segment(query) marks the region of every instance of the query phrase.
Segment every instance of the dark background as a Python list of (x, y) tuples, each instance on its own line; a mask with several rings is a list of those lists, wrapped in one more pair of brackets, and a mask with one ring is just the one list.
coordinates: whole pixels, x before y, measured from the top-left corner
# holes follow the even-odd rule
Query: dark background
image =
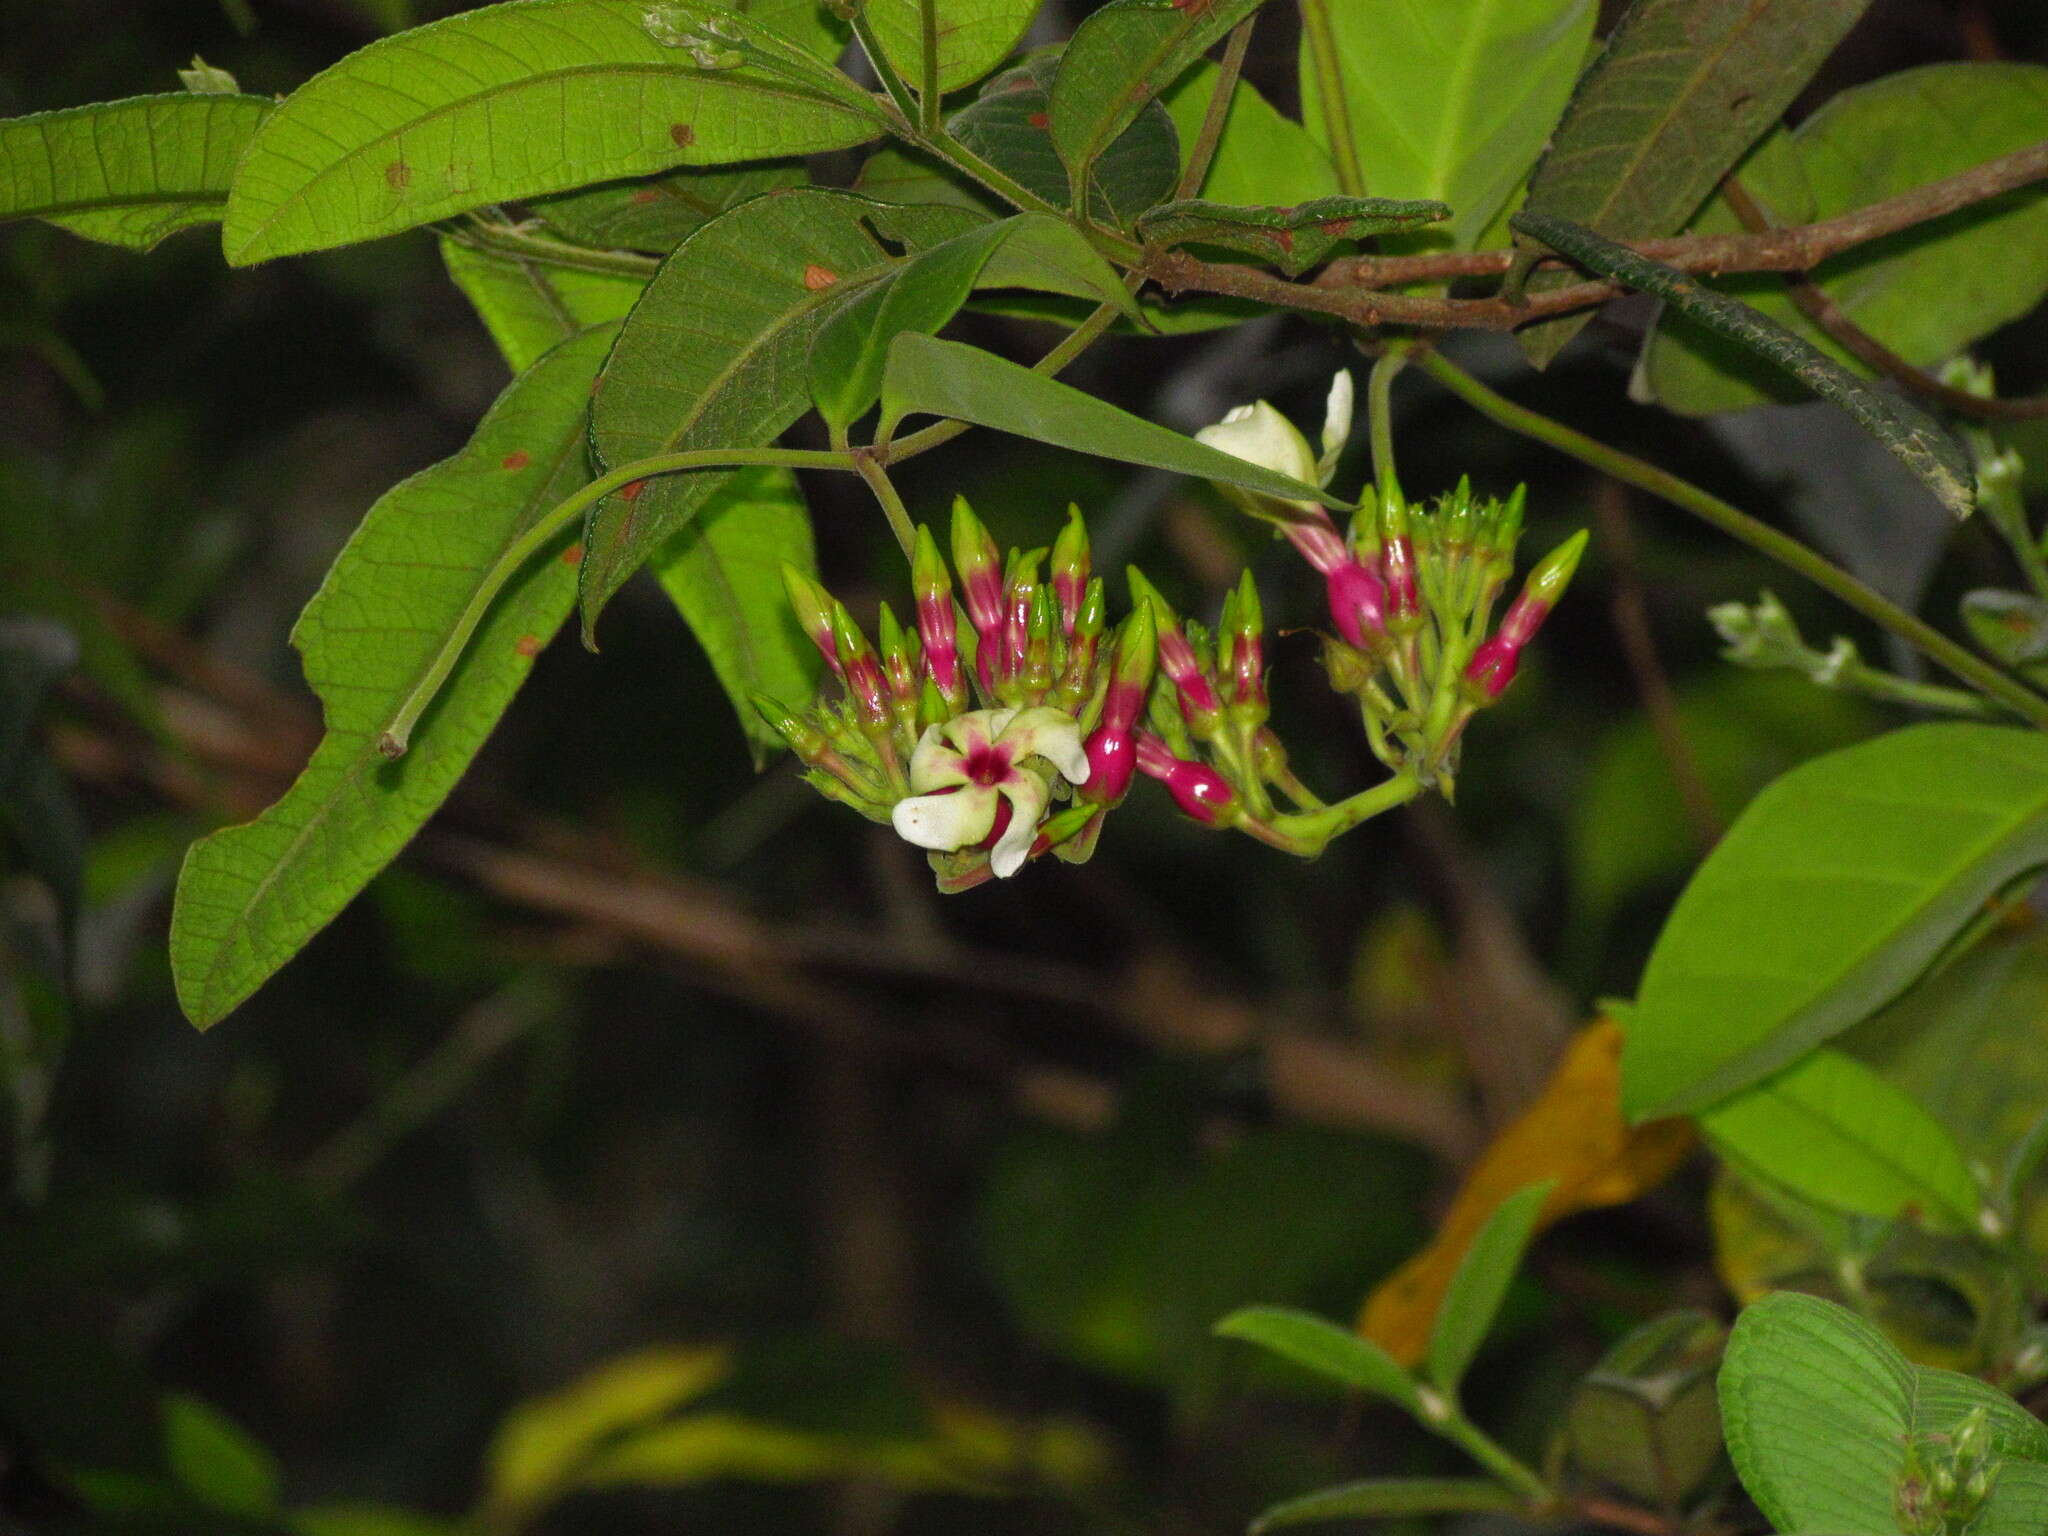
[[(230, 274), (204, 231), (140, 257), (21, 224), (0, 232), (0, 605), (56, 615), (88, 648), (46, 723), (91, 834), (78, 1004), (63, 1008), (36, 967), (50, 903), (25, 868), (0, 862), (8, 1181), (0, 1211), (0, 1531), (233, 1528), (137, 1491), (126, 1516), (80, 1498), (80, 1473), (159, 1478), (161, 1395), (203, 1398), (277, 1456), (291, 1506), (362, 1500), (452, 1517), (482, 1497), (485, 1448), (509, 1409), (622, 1352), (657, 1343), (734, 1343), (736, 1372), (702, 1407), (857, 1440), (916, 1436), (952, 1404), (1075, 1440), (1085, 1492), (1022, 1452), (1002, 1498), (900, 1494), (873, 1477), (578, 1494), (528, 1528), (579, 1531), (1231, 1531), (1269, 1499), (1366, 1471), (1449, 1469), (1402, 1423), (1256, 1377), (1206, 1326), (1240, 1301), (1291, 1301), (1341, 1315), (1419, 1242), (1471, 1149), (1529, 1096), (1595, 998), (1628, 991), (1667, 902), (1713, 830), (1775, 771), (1889, 722), (1881, 711), (1718, 663), (1703, 609), (1774, 583), (1818, 638), (1862, 631), (1744, 552), (1403, 380), (1398, 449), (1410, 492), (1531, 485), (1529, 555), (1591, 523), (1596, 552), (1507, 703), (1472, 730), (1458, 808), (1428, 804), (1372, 824), (1309, 865), (1191, 826), (1143, 791), (1111, 823), (1098, 858), (941, 901), (914, 850), (816, 798), (781, 763), (757, 778), (707, 666), (656, 588), (636, 582), (607, 613), (600, 656), (557, 642), (444, 815), (369, 892), (233, 1018), (202, 1037), (175, 1010), (163, 944), (170, 886), (187, 841), (276, 797), (318, 728), (286, 634), (364, 508), (399, 478), (457, 449), (507, 374), (422, 233)], [(1623, 305), (1539, 381), (1500, 342), (1470, 346), (1466, 360), (1547, 409), (1785, 522), (1932, 614), (2006, 571), (1981, 529), (1953, 537), (1894, 470), (1855, 480), (1864, 444), (1810, 408), (1748, 416), (1734, 434), (1627, 404), (1623, 383), (1637, 312)], [(283, 91), (373, 36), (404, 0), (0, 1), (0, 116), (166, 89), (195, 50), (257, 92)], [(1201, 490), (979, 434), (906, 468), (901, 486), (920, 519), (964, 492), (1006, 542), (1043, 542), (1077, 500), (1108, 570), (1131, 558), (1204, 617), (1249, 560), (1280, 631), (1314, 623), (1309, 573)], [(1476, 1410), (1532, 1455), (1568, 1381), (1628, 1322), (1678, 1300), (1718, 1306), (1696, 1170), (1638, 1207), (1576, 1221), (1544, 1245), (1472, 1387)], [(1068, 376), (1184, 430), (1262, 394), (1309, 423), (1345, 345), (1308, 323), (1268, 320), (1234, 332), (1103, 343)], [(1932, 59), (2048, 56), (2048, 15), (2028, 0), (1879, 0), (1809, 96)], [(1370, 760), (1299, 633), (1274, 642), (1279, 723), (1309, 781), (1332, 792), (1368, 783)], [(810, 481), (826, 579), (863, 615), (906, 578), (857, 482)], [(1260, 24), (1250, 74), (1287, 107), (1293, 24), (1281, 5)], [(2039, 324), (1987, 346), (2009, 393), (2043, 385)], [(966, 334), (1026, 356), (1050, 333), (984, 316)]]

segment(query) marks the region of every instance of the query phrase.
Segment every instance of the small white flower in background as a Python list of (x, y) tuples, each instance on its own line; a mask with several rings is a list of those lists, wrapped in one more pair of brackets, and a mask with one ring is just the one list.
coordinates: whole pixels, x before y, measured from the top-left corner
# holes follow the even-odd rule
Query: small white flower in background
[(1008, 801), (1011, 819), (989, 854), (994, 875), (1004, 879), (1014, 875), (1026, 861), (1050, 798), (1050, 785), (1041, 771), (1026, 765), (1029, 758), (1042, 758), (1075, 785), (1087, 781), (1089, 764), (1076, 720), (1059, 710), (1039, 707), (974, 711), (926, 729), (908, 765), (913, 796), (897, 803), (891, 815), (894, 828), (911, 844), (934, 851), (953, 851), (979, 845), (995, 827), (1001, 802)]
[[(1300, 430), (1266, 400), (1232, 408), (1219, 422), (1194, 433), (1197, 440), (1239, 458), (1317, 487), (1328, 485), (1350, 435), (1355, 394), (1352, 377), (1346, 369), (1335, 374), (1327, 397), (1319, 457)], [(1220, 486), (1227, 493), (1256, 514), (1265, 498), (1241, 488)], [(1306, 509), (1319, 504), (1303, 501), (1291, 504)]]

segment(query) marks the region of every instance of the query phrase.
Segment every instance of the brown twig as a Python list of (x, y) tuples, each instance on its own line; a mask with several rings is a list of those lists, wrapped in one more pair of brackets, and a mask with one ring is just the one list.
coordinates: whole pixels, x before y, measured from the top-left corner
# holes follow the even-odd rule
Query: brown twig
[[(1136, 270), (1170, 294), (1200, 292), (1247, 298), (1277, 307), (1330, 314), (1360, 326), (1402, 325), (1422, 328), (1507, 330), (1540, 318), (1601, 304), (1623, 290), (1602, 280), (1577, 283), (1510, 302), (1499, 297), (1446, 298), (1381, 291), (1398, 285), (1505, 273), (1515, 258), (1515, 252), (1434, 253), (1397, 257), (1362, 257), (1334, 262), (1315, 278), (1295, 283), (1246, 265), (1204, 261), (1183, 251), (1147, 249)], [(1805, 272), (1843, 251), (2048, 179), (2048, 141), (1832, 219), (1742, 234), (1681, 236), (1630, 242), (1632, 249), (1686, 272), (1708, 274), (1744, 272)]]
[[(1949, 385), (1906, 360), (1860, 326), (1806, 272), (1788, 274), (1785, 279), (1786, 295), (1809, 320), (1865, 365), (1955, 413), (1982, 419), (2021, 420), (2048, 416), (2048, 396), (2005, 399), (1980, 396)], [(1739, 221), (1752, 233), (1773, 229), (1768, 213), (1736, 176), (1731, 175), (1723, 180), (1722, 193)]]

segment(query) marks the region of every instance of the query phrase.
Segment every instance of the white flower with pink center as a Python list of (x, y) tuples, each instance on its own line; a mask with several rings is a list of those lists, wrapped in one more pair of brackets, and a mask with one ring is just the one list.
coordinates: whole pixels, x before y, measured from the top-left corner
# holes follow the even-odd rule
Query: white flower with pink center
[(1076, 785), (1087, 781), (1090, 767), (1076, 720), (1058, 709), (1038, 707), (973, 711), (927, 729), (912, 755), (908, 771), (913, 795), (895, 804), (891, 819), (900, 836), (917, 846), (937, 852), (976, 847), (996, 833), (989, 861), (995, 876), (1008, 879), (1026, 863), (1052, 792), (1047, 776), (1027, 760), (1038, 758)]

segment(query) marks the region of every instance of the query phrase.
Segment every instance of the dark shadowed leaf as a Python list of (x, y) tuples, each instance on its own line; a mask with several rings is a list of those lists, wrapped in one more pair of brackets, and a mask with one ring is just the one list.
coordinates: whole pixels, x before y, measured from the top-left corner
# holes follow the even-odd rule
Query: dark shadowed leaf
[[(751, 201), (710, 222), (667, 259), (620, 334), (591, 408), (592, 441), (606, 467), (685, 449), (763, 445), (774, 440), (808, 405), (805, 359), (825, 314), (903, 259), (884, 238), (914, 254), (979, 224), (979, 215), (948, 207), (895, 208), (843, 192), (804, 188)], [(726, 480), (724, 471), (659, 477), (607, 499), (592, 510), (583, 573), (583, 618), (586, 634), (609, 598)]]
[[(935, 38), (940, 91), (949, 92), (980, 79), (1011, 53), (1021, 39), (1039, 5), (1039, 0), (932, 0), (937, 26)], [(865, 12), (888, 60), (914, 88), (923, 81), (924, 37), (921, 0), (866, 0)]]
[(684, 168), (656, 176), (615, 182), (532, 200), (532, 208), (551, 228), (570, 241), (589, 246), (666, 254), (713, 217), (757, 195), (803, 184), (808, 177), (801, 162), (773, 160), (728, 167)]
[(1229, 205), (1201, 199), (1184, 200), (1160, 205), (1140, 216), (1136, 228), (1141, 240), (1166, 247), (1204, 243), (1251, 255), (1293, 276), (1321, 263), (1339, 243), (1390, 232), (1420, 228), (1446, 219), (1451, 212), (1444, 203), (1332, 196), (1289, 207)]
[(624, 318), (646, 287), (646, 279), (621, 274), (567, 268), (493, 250), (464, 245), (444, 236), (439, 245), (450, 277), (468, 299), (514, 373), (521, 372), (546, 351), (579, 329)]
[(1840, 406), (1914, 473), (1955, 517), (1966, 517), (1975, 507), (1975, 468), (1960, 442), (1918, 406), (1897, 395), (1871, 386), (1808, 342), (1760, 312), (1683, 274), (1567, 221), (1525, 211), (1510, 221), (1516, 230), (1597, 273), (1664, 300), (1668, 306), (1789, 373), (1814, 392)]
[[(1612, 238), (1635, 239), (1673, 234), (1684, 226), (1722, 177), (1779, 117), (1868, 5), (1869, 0), (1639, 0), (1622, 19), (1574, 94), (1530, 183), (1527, 209), (1577, 222)], [(1543, 367), (1585, 323), (1585, 316), (1562, 316), (1519, 332), (1525, 356)], [(1537, 274), (1530, 284), (1535, 291), (1570, 279), (1568, 274)]]
[(1268, 1507), (1248, 1527), (1254, 1536), (1267, 1531), (1320, 1521), (1378, 1519), (1460, 1513), (1509, 1513), (1520, 1505), (1515, 1495), (1496, 1482), (1475, 1478), (1395, 1478), (1369, 1480), (1326, 1488)]

